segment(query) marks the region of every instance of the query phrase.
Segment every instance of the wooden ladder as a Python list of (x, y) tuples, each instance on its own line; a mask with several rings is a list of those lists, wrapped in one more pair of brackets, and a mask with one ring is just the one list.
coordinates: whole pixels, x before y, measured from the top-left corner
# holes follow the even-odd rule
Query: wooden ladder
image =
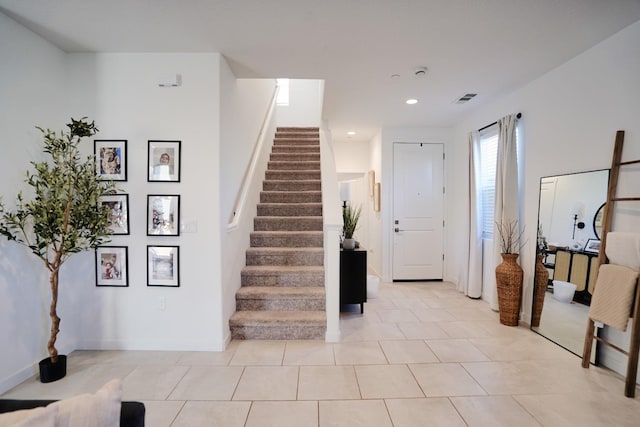
[[(640, 292), (637, 281), (634, 303), (632, 311), (632, 325), (629, 349), (625, 350), (606, 340), (594, 334), (595, 326), (593, 319), (588, 318), (587, 330), (585, 336), (582, 363), (582, 368), (589, 368), (593, 341), (594, 339), (628, 356), (628, 360), (625, 387), (625, 396), (633, 398), (635, 394), (640, 345)], [(607, 234), (611, 229), (613, 218), (613, 214), (616, 202), (625, 201), (640, 201), (640, 197), (616, 197), (620, 168), (622, 166), (640, 163), (640, 160), (621, 162), (624, 140), (624, 131), (618, 129), (616, 136), (606, 202), (603, 214), (603, 220), (600, 249), (598, 259), (598, 267), (607, 262), (605, 251), (607, 238)]]

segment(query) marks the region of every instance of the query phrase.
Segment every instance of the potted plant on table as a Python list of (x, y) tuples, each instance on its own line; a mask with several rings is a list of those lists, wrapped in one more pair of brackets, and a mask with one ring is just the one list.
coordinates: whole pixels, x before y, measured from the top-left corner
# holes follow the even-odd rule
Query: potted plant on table
[(523, 280), (523, 270), (517, 262), (519, 255), (519, 251), (522, 246), (522, 241), (523, 231), (519, 231), (518, 220), (506, 220), (502, 222), (496, 222), (497, 230), (499, 236), (501, 249), (502, 263), (495, 268), (500, 320), (501, 323), (510, 326), (518, 326)]
[(31, 162), (34, 171), (26, 173), (26, 182), (32, 189), (33, 197), (28, 201), (23, 198), (22, 192), (18, 193), (15, 209), (9, 210), (0, 201), (0, 234), (26, 247), (43, 262), (50, 274), (49, 281), (51, 296), (49, 312), (51, 327), (47, 347), (49, 356), (40, 362), (40, 381), (47, 382), (58, 380), (66, 375), (66, 356), (59, 355), (55, 346), (60, 324), (57, 309), (60, 268), (73, 254), (95, 248), (109, 240), (108, 216), (106, 211), (99, 207), (99, 200), (102, 196), (116, 193), (113, 181), (101, 181), (96, 174), (94, 155), (81, 160), (79, 145), (82, 138), (95, 135), (98, 131), (94, 123), (83, 118), (67, 124), (68, 131), (55, 132), (37, 127), (43, 133), (44, 145), (43, 151), (50, 157), (49, 161)]
[(357, 228), (357, 224), (361, 213), (361, 207), (354, 208), (348, 205), (343, 208), (343, 249), (348, 249), (352, 250), (355, 249), (355, 240), (352, 238)]

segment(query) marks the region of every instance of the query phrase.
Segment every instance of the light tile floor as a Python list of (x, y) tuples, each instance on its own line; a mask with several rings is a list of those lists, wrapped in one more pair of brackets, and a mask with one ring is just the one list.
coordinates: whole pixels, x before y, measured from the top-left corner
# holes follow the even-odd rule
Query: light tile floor
[(69, 356), (68, 376), (54, 383), (42, 384), (35, 379), (29, 380), (6, 393), (3, 397), (26, 398), (64, 398), (83, 392), (93, 392), (110, 379), (119, 376), (124, 382), (124, 400), (142, 400), (147, 407), (147, 426), (198, 427), (202, 426), (257, 427), (393, 426), (398, 427), (439, 426), (638, 426), (640, 417), (640, 389), (635, 399), (624, 398), (623, 380), (619, 375), (597, 367), (582, 369), (578, 357), (523, 327), (508, 327), (500, 324), (497, 315), (482, 301), (467, 299), (447, 283), (381, 284), (378, 298), (369, 300), (362, 316), (358, 309), (341, 315), (342, 342), (333, 344), (316, 341), (233, 341), (225, 352), (76, 351)]

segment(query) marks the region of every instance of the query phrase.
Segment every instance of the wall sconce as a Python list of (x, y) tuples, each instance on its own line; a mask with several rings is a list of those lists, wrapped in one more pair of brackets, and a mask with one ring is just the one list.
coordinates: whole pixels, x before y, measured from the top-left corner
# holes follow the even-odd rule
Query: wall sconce
[(572, 239), (575, 239), (575, 235), (576, 229), (577, 228), (581, 230), (585, 228), (585, 223), (581, 221), (578, 221), (578, 219), (582, 218), (584, 206), (581, 202), (577, 202), (574, 206), (573, 211), (573, 226)]

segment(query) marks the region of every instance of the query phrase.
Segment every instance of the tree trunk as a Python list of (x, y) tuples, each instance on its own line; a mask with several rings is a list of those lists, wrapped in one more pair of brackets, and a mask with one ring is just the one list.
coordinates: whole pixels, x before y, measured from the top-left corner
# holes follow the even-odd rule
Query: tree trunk
[(47, 345), (49, 355), (53, 364), (57, 362), (58, 354), (55, 344), (59, 330), (60, 319), (57, 314), (56, 310), (58, 297), (58, 289), (59, 269), (57, 268), (51, 271), (50, 279), (51, 293), (51, 298), (50, 313), (51, 323), (50, 338)]

